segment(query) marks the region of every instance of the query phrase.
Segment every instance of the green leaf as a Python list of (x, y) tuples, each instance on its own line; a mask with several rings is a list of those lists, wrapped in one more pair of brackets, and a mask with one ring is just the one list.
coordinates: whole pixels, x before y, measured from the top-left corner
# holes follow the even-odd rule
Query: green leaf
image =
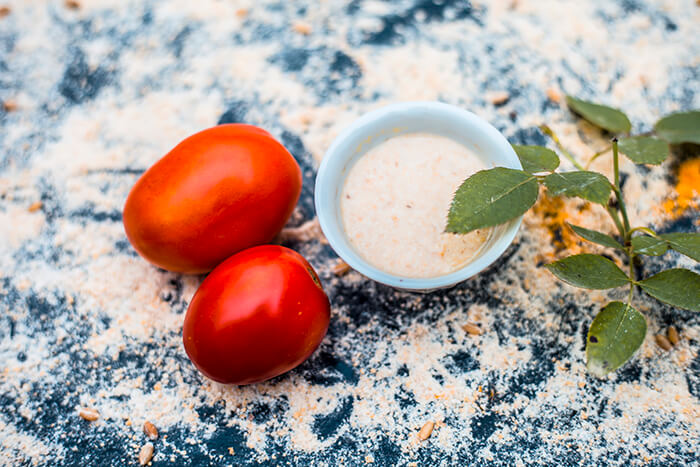
[(631, 160), (637, 164), (650, 164), (657, 165), (663, 162), (669, 154), (669, 148), (666, 142), (652, 137), (642, 136), (638, 136), (619, 140), (619, 150), (627, 156)]
[(619, 110), (609, 107), (577, 99), (571, 96), (566, 96), (567, 105), (575, 112), (591, 123), (612, 133), (620, 133), (629, 132), (631, 128), (630, 122), (627, 116)]
[(634, 253), (650, 256), (658, 256), (663, 254), (668, 250), (668, 246), (665, 240), (657, 237), (645, 236), (637, 236), (632, 238), (631, 243)]
[(612, 248), (620, 249), (624, 249), (623, 245), (622, 245), (610, 235), (604, 233), (570, 224), (568, 224), (574, 231), (577, 234), (584, 239), (594, 243)]
[(614, 263), (610, 260), (600, 255), (588, 254), (579, 254), (545, 265), (549, 270), (560, 279), (569, 284), (578, 287), (592, 289), (608, 289), (623, 286), (629, 282), (628, 276)]
[(463, 182), (456, 192), (449, 211), (446, 231), (453, 233), (466, 233), (478, 229), (502, 224), (523, 214), (536, 202), (538, 194), (538, 184), (535, 177), (523, 171), (500, 167), (484, 170), (476, 173)]
[(659, 236), (667, 241), (669, 245), (672, 249), (693, 259), (696, 261), (700, 262), (700, 234), (696, 233), (671, 233), (669, 234), (663, 234)]
[(647, 325), (644, 316), (632, 307), (616, 300), (610, 303), (598, 313), (589, 329), (586, 346), (587, 366), (589, 372), (598, 377), (602, 377), (618, 368), (628, 361), (643, 342), (646, 334)]
[(672, 144), (689, 143), (700, 144), (700, 111), (696, 110), (694, 111), (677, 113), (666, 116), (657, 122), (654, 129), (658, 136)]
[(585, 171), (571, 171), (573, 172), (554, 173), (545, 177), (544, 182), (549, 192), (553, 196), (559, 196), (580, 197), (602, 205), (607, 205), (608, 200), (611, 192), (611, 186), (607, 178), (600, 174), (595, 172)]
[(512, 145), (519, 158), (524, 170), (529, 173), (552, 172), (559, 166), (560, 161), (555, 152), (545, 147), (539, 146), (530, 146)]
[(700, 311), (700, 275), (687, 269), (676, 268), (663, 271), (638, 283), (641, 288), (650, 295), (662, 301), (674, 306), (694, 311)]

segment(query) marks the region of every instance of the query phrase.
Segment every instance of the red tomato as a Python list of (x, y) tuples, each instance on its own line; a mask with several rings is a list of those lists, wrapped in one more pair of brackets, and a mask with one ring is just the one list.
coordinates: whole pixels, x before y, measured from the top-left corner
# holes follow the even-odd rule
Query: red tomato
[(293, 369), (309, 357), (321, 342), (327, 330), (330, 316), (330, 304), (312, 267), (301, 255), (287, 248), (275, 245), (264, 245), (244, 250), (219, 265), (203, 282), (192, 299), (185, 318), (183, 330), (184, 347), (190, 359), (205, 376), (222, 383), (242, 385), (264, 381)]
[(201, 273), (209, 271), (228, 257), (246, 248), (270, 242), (284, 226), (299, 198), (302, 181), (300, 168), (290, 153), (266, 131), (253, 126), (241, 124), (229, 124), (210, 128), (185, 139), (143, 174), (132, 189), (125, 204), (123, 218), (126, 234), (136, 251), (153, 264), (167, 270), (185, 273)]

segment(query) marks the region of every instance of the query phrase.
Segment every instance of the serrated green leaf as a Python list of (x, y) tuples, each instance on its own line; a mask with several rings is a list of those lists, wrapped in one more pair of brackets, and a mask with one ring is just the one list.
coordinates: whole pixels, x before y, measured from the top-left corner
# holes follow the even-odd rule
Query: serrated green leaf
[(600, 174), (595, 172), (585, 171), (571, 171), (573, 172), (554, 173), (545, 177), (544, 182), (551, 196), (559, 196), (580, 197), (602, 205), (607, 205), (612, 188), (607, 178)]
[(634, 253), (650, 256), (658, 256), (663, 254), (668, 250), (668, 246), (665, 240), (657, 237), (645, 236), (637, 236), (632, 238), (631, 243)]
[(555, 152), (545, 147), (532, 145), (528, 146), (512, 145), (525, 171), (530, 173), (553, 172), (559, 166), (560, 161)]
[(631, 160), (637, 164), (650, 164), (657, 165), (663, 162), (669, 154), (669, 149), (668, 144), (664, 141), (656, 138), (644, 136), (638, 136), (619, 140), (619, 150), (627, 156)]
[(499, 225), (524, 214), (537, 200), (538, 192), (538, 184), (534, 176), (523, 171), (507, 168), (497, 167), (492, 169), (484, 170), (476, 173), (463, 182), (455, 194), (448, 215), (447, 232), (464, 234), (477, 229)]
[(641, 288), (650, 295), (664, 302), (677, 307), (695, 311), (700, 311), (700, 275), (690, 270), (678, 268), (663, 271), (638, 283)]
[(700, 262), (700, 234), (696, 233), (671, 233), (669, 234), (663, 234), (659, 236), (667, 241), (669, 245), (672, 249), (693, 259), (696, 261)]
[(589, 372), (598, 377), (602, 377), (618, 368), (628, 361), (643, 342), (646, 334), (647, 325), (644, 316), (632, 307), (621, 302), (617, 301), (610, 303), (598, 313), (588, 331), (586, 348), (587, 366)]
[(700, 144), (700, 111), (696, 110), (694, 111), (677, 113), (666, 116), (657, 122), (655, 126), (655, 131), (658, 136), (672, 144), (689, 143)]
[(577, 234), (584, 239), (597, 244), (612, 248), (621, 249), (625, 249), (619, 242), (609, 235), (604, 233), (593, 230), (587, 229), (576, 225), (568, 224), (574, 231)]
[(560, 279), (569, 284), (578, 287), (592, 289), (608, 289), (623, 286), (629, 282), (628, 276), (614, 263), (610, 260), (600, 255), (588, 254), (581, 254), (568, 257), (545, 266)]
[(630, 122), (627, 116), (619, 110), (606, 106), (578, 99), (571, 96), (566, 97), (567, 104), (573, 111), (591, 123), (612, 133), (622, 133), (629, 132), (631, 128)]

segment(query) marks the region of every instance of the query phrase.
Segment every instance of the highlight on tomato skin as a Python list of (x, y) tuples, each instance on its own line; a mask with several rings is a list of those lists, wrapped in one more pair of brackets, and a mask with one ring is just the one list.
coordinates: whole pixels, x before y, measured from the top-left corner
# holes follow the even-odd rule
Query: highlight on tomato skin
[(296, 367), (308, 358), (320, 344), (327, 331), (330, 319), (330, 303), (313, 268), (301, 255), (290, 249), (276, 245), (265, 245), (247, 249), (235, 255), (216, 267), (202, 283), (189, 305), (183, 327), (183, 345), (188, 356), (201, 373), (215, 381), (227, 384), (244, 385), (265, 381), (280, 375)]
[(185, 139), (144, 173), (131, 190), (124, 206), (123, 221), (126, 234), (134, 249), (143, 257), (156, 266), (169, 271), (191, 274), (208, 272), (228, 257), (246, 248), (270, 242), (280, 231), (289, 219), (300, 196), (302, 184), (301, 170), (293, 156), (264, 129), (245, 124), (226, 124), (204, 130)]

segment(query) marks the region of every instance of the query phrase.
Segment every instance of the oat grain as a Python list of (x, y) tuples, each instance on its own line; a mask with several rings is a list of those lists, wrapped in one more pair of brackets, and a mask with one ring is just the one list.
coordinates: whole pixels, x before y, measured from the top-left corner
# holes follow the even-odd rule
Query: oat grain
[(154, 452), (154, 448), (153, 444), (149, 442), (142, 446), (140, 450), (138, 458), (139, 464), (143, 466), (148, 464), (151, 460)]
[(466, 332), (471, 335), (477, 336), (482, 334), (482, 330), (477, 326), (473, 324), (469, 323), (462, 325), (462, 329)]
[(669, 342), (674, 346), (678, 344), (680, 340), (679, 335), (675, 327), (670, 325), (667, 331), (667, 337)]
[(143, 426), (143, 431), (150, 440), (154, 440), (158, 439), (159, 433), (155, 425), (149, 421), (146, 421)]
[(78, 413), (81, 418), (88, 421), (95, 421), (100, 418), (99, 417), (100, 415), (98, 411), (92, 408), (80, 408)]
[(658, 346), (667, 351), (671, 349), (673, 347), (667, 338), (667, 337), (661, 334), (657, 334), (656, 336), (655, 334), (655, 340)]
[(433, 431), (435, 425), (433, 421), (428, 421), (423, 425), (418, 434), (418, 438), (422, 441), (424, 441), (428, 439), (431, 435)]

